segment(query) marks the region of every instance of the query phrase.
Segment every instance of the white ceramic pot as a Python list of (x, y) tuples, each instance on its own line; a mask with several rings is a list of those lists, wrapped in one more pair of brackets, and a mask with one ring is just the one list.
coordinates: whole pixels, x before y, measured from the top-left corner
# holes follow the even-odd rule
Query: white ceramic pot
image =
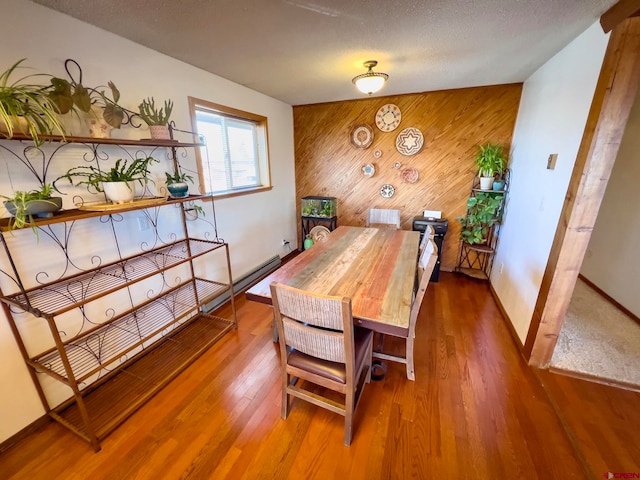
[(93, 138), (110, 138), (112, 128), (106, 121), (103, 116), (104, 109), (96, 106), (92, 106), (90, 111), (87, 115), (87, 122), (89, 130), (89, 135)]
[(132, 202), (134, 198), (135, 188), (135, 184), (134, 180), (129, 182), (102, 182), (102, 187), (108, 201), (110, 201), (115, 204), (123, 204)]
[(491, 190), (493, 189), (493, 185), (494, 177), (480, 177), (480, 189), (483, 190)]

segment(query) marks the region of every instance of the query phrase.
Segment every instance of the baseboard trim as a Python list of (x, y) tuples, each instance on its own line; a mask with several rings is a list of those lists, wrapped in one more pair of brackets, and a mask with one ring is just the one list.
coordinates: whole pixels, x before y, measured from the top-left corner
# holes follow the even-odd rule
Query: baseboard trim
[(518, 349), (523, 358), (527, 361), (525, 357), (524, 346), (519, 337), (515, 329), (511, 320), (504, 307), (491, 283), (489, 283), (490, 292), (494, 299), (502, 315), (503, 320), (509, 331), (511, 335), (512, 340)]
[(39, 429), (52, 421), (51, 417), (45, 414), (33, 422), (4, 441), (0, 443), (0, 454), (1, 454), (8, 450)]
[(628, 316), (633, 320), (640, 325), (640, 318), (626, 308), (614, 299), (592, 282), (581, 274), (577, 276), (585, 283), (594, 290), (601, 296), (623, 313)]

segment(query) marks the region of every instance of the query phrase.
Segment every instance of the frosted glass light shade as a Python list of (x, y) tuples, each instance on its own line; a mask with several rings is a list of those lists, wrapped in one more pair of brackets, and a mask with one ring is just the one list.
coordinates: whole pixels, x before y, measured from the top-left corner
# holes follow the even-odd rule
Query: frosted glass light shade
[(363, 93), (368, 94), (376, 93), (378, 91), (382, 88), (385, 82), (385, 78), (377, 74), (373, 74), (373, 76), (367, 76), (359, 78), (355, 83), (357, 88)]
[(363, 64), (369, 70), (365, 73), (357, 76), (352, 79), (352, 81), (361, 92), (371, 95), (371, 94), (375, 93), (381, 89), (388, 78), (387, 73), (373, 72), (371, 69), (377, 65), (377, 61), (368, 61)]

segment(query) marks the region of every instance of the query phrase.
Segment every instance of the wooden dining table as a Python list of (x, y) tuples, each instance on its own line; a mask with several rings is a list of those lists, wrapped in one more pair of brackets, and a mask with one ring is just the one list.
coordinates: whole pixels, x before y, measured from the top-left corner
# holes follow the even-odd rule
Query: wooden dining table
[(320, 294), (349, 297), (352, 301), (352, 311), (355, 324), (380, 333), (403, 337), (408, 335), (410, 313), (413, 295), (419, 244), (419, 232), (382, 228), (368, 228), (348, 226), (340, 226), (326, 237), (325, 241), (317, 243), (282, 266), (246, 291), (246, 299), (271, 305), (270, 284), (275, 281), (297, 288)]

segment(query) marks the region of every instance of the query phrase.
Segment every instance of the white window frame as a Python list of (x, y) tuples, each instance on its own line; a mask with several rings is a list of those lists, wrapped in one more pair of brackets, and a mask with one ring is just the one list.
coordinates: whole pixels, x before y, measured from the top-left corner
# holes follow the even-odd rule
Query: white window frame
[[(270, 163), (269, 159), (268, 138), (267, 118), (259, 115), (192, 97), (188, 97), (193, 132), (198, 132), (196, 115), (198, 111), (207, 113), (211, 113), (219, 115), (230, 121), (238, 120), (251, 123), (255, 126), (256, 143), (255, 148), (257, 166), (257, 184), (252, 186), (237, 187), (215, 192), (206, 192), (217, 198), (222, 198), (253, 193), (271, 189)], [(208, 154), (203, 149), (196, 149), (197, 166), (200, 183), (204, 189), (210, 184), (211, 174), (204, 168), (205, 162), (203, 156)], [(228, 187), (230, 181), (228, 178)]]

